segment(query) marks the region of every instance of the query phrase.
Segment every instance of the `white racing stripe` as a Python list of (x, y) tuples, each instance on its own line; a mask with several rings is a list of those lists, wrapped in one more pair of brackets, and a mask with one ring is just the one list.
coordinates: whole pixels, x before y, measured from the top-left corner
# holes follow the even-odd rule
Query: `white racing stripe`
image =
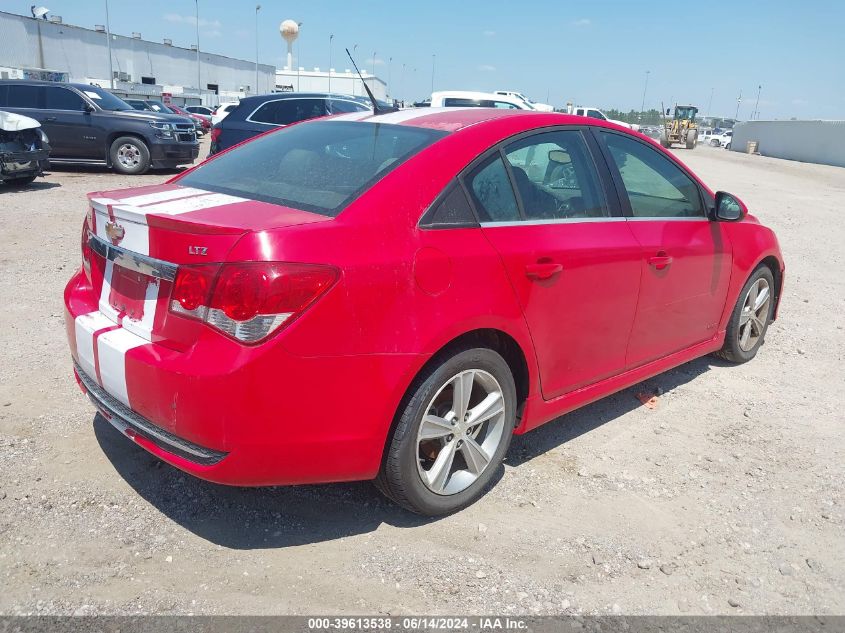
[(96, 368), (94, 350), (94, 334), (104, 328), (113, 326), (116, 324), (98, 311), (77, 316), (74, 321), (77, 352), (77, 360), (80, 366), (86, 374), (96, 380)]
[[(438, 113), (426, 108), (413, 108), (415, 109), (402, 110), (395, 112), (379, 115), (370, 119), (374, 123), (397, 124)], [(449, 110), (455, 110), (458, 108), (452, 108)]]
[(187, 187), (181, 188), (152, 193), (128, 197), (119, 199), (118, 204), (124, 205), (141, 206), (183, 198), (206, 194), (210, 192), (204, 190)]
[[(142, 215), (144, 218), (144, 223), (134, 222), (120, 217), (120, 207), (113, 207), (116, 221), (124, 230), (124, 237), (119, 243), (120, 247), (139, 254), (145, 255), (149, 255), (149, 228), (146, 224), (146, 218)], [(106, 231), (106, 224), (111, 221), (106, 210), (101, 211), (97, 208), (96, 213), (96, 235), (104, 240), (108, 243), (112, 242)]]
[(149, 342), (125, 329), (121, 328), (105, 332), (99, 336), (97, 340), (100, 375), (102, 379), (102, 386), (106, 391), (126, 405), (131, 407), (128, 396), (126, 378), (126, 352)]
[(336, 121), (356, 121), (364, 119), (373, 116), (373, 111), (359, 111), (357, 112), (347, 113), (333, 116), (331, 120)]
[(171, 216), (209, 208), (248, 201), (247, 199), (239, 197), (223, 194), (216, 193), (212, 194), (171, 201), (144, 207), (143, 211), (148, 214), (165, 215)]
[(110, 320), (112, 325), (117, 324), (119, 319), (119, 313), (111, 306), (110, 302), (111, 284), (113, 276), (114, 264), (113, 260), (108, 260), (106, 263), (98, 307), (101, 314), (106, 318)]

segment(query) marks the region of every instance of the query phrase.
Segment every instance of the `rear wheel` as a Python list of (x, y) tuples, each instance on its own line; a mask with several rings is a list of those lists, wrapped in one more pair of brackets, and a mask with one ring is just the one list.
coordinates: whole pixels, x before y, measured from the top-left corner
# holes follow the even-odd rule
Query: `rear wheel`
[(110, 150), (110, 154), (111, 164), (117, 172), (125, 174), (137, 175), (145, 173), (150, 168), (150, 154), (146, 144), (138, 138), (125, 136), (117, 138), (112, 144)]
[(513, 377), (507, 364), (499, 354), (489, 349), (475, 348), (461, 351), (429, 370), (417, 381), (410, 398), (402, 411), (386, 450), (385, 460), (375, 484), (389, 498), (410, 511), (431, 516), (444, 515), (458, 510), (477, 500), (496, 473), (509, 446), (515, 421), (516, 393)]
[(752, 274), (741, 291), (727, 327), (724, 345), (716, 355), (726, 360), (737, 363), (743, 363), (753, 359), (762, 344), (773, 313), (775, 284), (771, 270), (766, 265), (761, 265)]
[(696, 145), (697, 141), (697, 136), (694, 131), (690, 131), (687, 135), (686, 140), (686, 149), (694, 149)]

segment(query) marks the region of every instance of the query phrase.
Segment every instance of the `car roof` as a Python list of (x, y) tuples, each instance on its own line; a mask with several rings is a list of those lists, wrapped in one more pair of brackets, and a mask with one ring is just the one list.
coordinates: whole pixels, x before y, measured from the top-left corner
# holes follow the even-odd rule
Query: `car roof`
[(336, 93), (314, 92), (280, 92), (278, 93), (272, 93), (261, 95), (255, 95), (242, 98), (239, 103), (256, 104), (283, 99), (310, 98), (315, 98), (345, 100), (357, 102), (369, 101), (365, 98)]
[(405, 125), (451, 132), (455, 132), (467, 127), (481, 123), (508, 118), (522, 117), (529, 121), (528, 117), (544, 117), (543, 125), (600, 125), (604, 122), (598, 120), (585, 122), (584, 117), (566, 114), (527, 110), (469, 107), (432, 107), (430, 108), (411, 108), (389, 113), (374, 115), (370, 112), (356, 112), (327, 117), (331, 120), (346, 121), (358, 121), (372, 123)]

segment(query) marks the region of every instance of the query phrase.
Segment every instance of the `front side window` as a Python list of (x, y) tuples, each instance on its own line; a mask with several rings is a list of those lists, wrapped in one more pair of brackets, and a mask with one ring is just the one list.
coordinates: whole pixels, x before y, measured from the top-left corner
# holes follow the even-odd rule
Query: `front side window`
[(363, 104), (351, 101), (331, 99), (327, 100), (329, 112), (333, 114), (358, 112), (372, 109)]
[(704, 217), (705, 213), (698, 187), (693, 180), (671, 161), (655, 149), (651, 148), (640, 142), (618, 134), (599, 132), (607, 146), (623, 181), (634, 217), (656, 218), (687, 217)]
[(606, 118), (601, 112), (597, 110), (591, 109), (592, 110), (588, 110), (587, 116), (591, 118), (593, 118), (601, 120), (606, 120)]
[(45, 108), (50, 109), (80, 111), (85, 110), (85, 101), (75, 93), (65, 88), (57, 87), (46, 87), (46, 93)]
[(350, 203), (390, 171), (447, 134), (441, 131), (409, 126), (326, 120), (293, 126), (255, 139), (232, 151), (220, 155), (196, 168), (178, 181), (181, 185), (258, 200), (335, 217)]
[(250, 116), (249, 120), (256, 122), (274, 125), (287, 125), (301, 121), (325, 115), (326, 113), (325, 101), (321, 99), (284, 99), (265, 103), (261, 106)]
[(594, 218), (607, 217), (609, 212), (589, 150), (581, 132), (574, 130), (566, 130), (541, 133), (524, 138), (508, 146), (505, 151), (523, 207), (526, 219), (548, 220), (573, 218)]
[(483, 222), (499, 222), (516, 221), (520, 219), (519, 210), (506, 168), (498, 152), (483, 162), (470, 173), (466, 180), (470, 192), (479, 215), (479, 219)]

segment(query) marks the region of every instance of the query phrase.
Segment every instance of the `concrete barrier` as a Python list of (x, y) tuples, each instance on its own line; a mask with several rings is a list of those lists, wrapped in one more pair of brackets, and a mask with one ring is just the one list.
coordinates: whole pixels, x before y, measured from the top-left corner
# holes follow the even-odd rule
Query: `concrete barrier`
[(738, 123), (734, 126), (731, 147), (732, 151), (745, 152), (748, 141), (757, 141), (758, 151), (760, 155), (820, 164), (825, 164), (845, 167), (845, 121), (790, 121), (751, 121)]

